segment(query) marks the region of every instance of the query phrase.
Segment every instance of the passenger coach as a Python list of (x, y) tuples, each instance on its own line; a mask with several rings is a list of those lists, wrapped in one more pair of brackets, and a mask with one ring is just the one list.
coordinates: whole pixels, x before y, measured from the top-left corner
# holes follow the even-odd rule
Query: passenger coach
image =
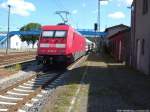
[(39, 40), (38, 46), (37, 59), (40, 63), (48, 63), (52, 64), (57, 63), (70, 63), (74, 61), (85, 54), (86, 50), (86, 42), (85, 37), (84, 37), (73, 29), (71, 26), (67, 25), (57, 25), (53, 26), (43, 26), (42, 28), (42, 32), (40, 37)]

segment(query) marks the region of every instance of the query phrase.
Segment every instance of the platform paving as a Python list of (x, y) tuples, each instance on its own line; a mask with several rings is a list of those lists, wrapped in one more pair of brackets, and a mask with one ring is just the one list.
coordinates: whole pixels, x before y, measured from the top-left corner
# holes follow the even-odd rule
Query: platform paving
[[(87, 71), (86, 70), (86, 75), (81, 86), (81, 88), (74, 106), (71, 112), (150, 112), (150, 76), (145, 75), (139, 72), (127, 67), (123, 64), (114, 62), (109, 56), (102, 57), (102, 56), (95, 54), (91, 54), (93, 55), (90, 55), (86, 63)], [(83, 68), (79, 68), (77, 69), (81, 69)]]

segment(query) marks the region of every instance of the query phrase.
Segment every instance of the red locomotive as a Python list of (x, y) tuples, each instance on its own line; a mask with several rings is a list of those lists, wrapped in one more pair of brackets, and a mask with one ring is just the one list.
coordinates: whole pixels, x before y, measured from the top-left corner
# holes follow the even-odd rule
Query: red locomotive
[(80, 57), (84, 55), (86, 52), (86, 42), (85, 37), (84, 37), (76, 31), (71, 26), (67, 25), (56, 25), (54, 26), (44, 26), (40, 29), (42, 29), (42, 32), (39, 41), (38, 45), (37, 60), (40, 62), (46, 64), (44, 63), (56, 64), (54, 63), (63, 64), (70, 63), (76, 60)]

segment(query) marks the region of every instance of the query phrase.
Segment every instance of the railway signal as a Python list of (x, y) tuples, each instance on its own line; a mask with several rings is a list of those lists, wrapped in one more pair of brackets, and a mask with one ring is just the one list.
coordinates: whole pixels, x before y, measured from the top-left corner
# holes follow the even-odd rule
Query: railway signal
[(94, 30), (97, 31), (98, 29), (98, 24), (96, 22), (94, 25)]

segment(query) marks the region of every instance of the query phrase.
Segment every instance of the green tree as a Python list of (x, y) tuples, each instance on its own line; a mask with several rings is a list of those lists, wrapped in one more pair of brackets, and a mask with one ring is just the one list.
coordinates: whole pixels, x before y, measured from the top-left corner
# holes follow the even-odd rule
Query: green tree
[[(40, 30), (41, 26), (39, 23), (30, 23), (20, 28), (20, 31), (33, 31)], [(32, 43), (32, 47), (34, 47), (34, 43), (35, 44), (39, 37), (38, 35), (28, 35), (26, 36), (24, 35), (19, 36), (22, 38), (20, 39), (24, 42), (25, 40), (29, 46), (30, 43)]]

